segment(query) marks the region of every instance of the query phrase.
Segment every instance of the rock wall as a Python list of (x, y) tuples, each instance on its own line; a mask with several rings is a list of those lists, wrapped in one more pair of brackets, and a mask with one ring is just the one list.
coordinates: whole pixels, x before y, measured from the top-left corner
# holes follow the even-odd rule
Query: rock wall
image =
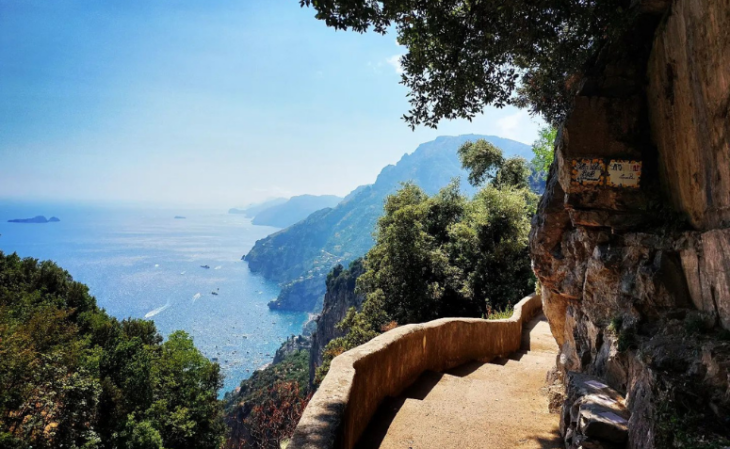
[(309, 351), (311, 348), (311, 338), (301, 335), (293, 335), (288, 337), (276, 351), (272, 364), (273, 365), (281, 363), (287, 356), (299, 351)]
[(344, 332), (336, 328), (339, 322), (343, 320), (348, 310), (353, 307), (359, 310), (364, 300), (363, 296), (355, 293), (356, 279), (365, 271), (362, 262), (359, 258), (351, 264), (346, 271), (340, 266), (334, 269), (327, 279), (327, 291), (325, 295), (322, 311), (317, 320), (316, 330), (313, 334), (310, 352), (310, 385), (314, 382), (317, 368), (322, 365), (324, 347), (333, 339), (343, 336)]
[(648, 72), (651, 130), (659, 152), (660, 170), (666, 191), (674, 206), (685, 213), (697, 229), (710, 229), (730, 226), (730, 109), (730, 0), (685, 1), (673, 3), (671, 13), (657, 34), (649, 62)]
[[(561, 351), (559, 370), (564, 374), (574, 371), (596, 376), (627, 398), (629, 448), (666, 448), (730, 435), (726, 415), (730, 401), (727, 368), (730, 364), (730, 348), (724, 340), (730, 327), (730, 55), (730, 0), (634, 1), (635, 22), (621, 39), (601, 51), (583, 81), (572, 110), (560, 130), (556, 144), (556, 156), (531, 234), (532, 265), (543, 286), (543, 307)], [(618, 187), (607, 180), (626, 179), (612, 170), (616, 161), (640, 163), (638, 186), (623, 180)], [(567, 447), (579, 447), (568, 437)]]

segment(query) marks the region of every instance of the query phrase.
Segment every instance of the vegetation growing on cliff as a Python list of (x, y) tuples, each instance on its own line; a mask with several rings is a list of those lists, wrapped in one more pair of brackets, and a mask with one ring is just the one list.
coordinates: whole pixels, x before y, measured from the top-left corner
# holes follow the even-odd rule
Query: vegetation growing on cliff
[(217, 400), (217, 391), (221, 386), (219, 366), (208, 361), (194, 346), (191, 338), (185, 332), (174, 332), (165, 343), (152, 322), (134, 319), (118, 321), (99, 309), (85, 285), (74, 281), (69, 274), (53, 263), (4, 255), (0, 252), (0, 394), (0, 448), (78, 448), (181, 449), (190, 447), (216, 449), (220, 446), (224, 432), (221, 403)]
[(262, 449), (279, 448), (281, 443), (291, 436), (311, 395), (309, 387), (309, 353), (303, 350), (288, 355), (280, 362), (256, 372), (248, 379), (243, 381), (238, 391), (226, 393), (225, 399), (227, 420), (230, 428), (226, 446), (231, 449), (250, 448)]
[(360, 312), (352, 308), (339, 326), (348, 333), (331, 341), (324, 350), (324, 362), (316, 377), (321, 380), (331, 359), (343, 352), (366, 342), (393, 326), (453, 316), (488, 316), (494, 309), (506, 309), (535, 288), (528, 255), (527, 240), (531, 217), (536, 207), (537, 197), (527, 186), (530, 172), (524, 159), (516, 158), (504, 159), (500, 150), (483, 140), (461, 146), (459, 153), (464, 167), (470, 171), (470, 183), (478, 185), (490, 180), (471, 200), (463, 196), (456, 180), (431, 198), (415, 185), (407, 183), (397, 192), (386, 199), (383, 215), (378, 222), (375, 245), (367, 254), (364, 262), (366, 270), (357, 280), (358, 289), (367, 296)]
[(532, 149), (534, 156), (532, 163), (535, 171), (542, 180), (546, 180), (546, 179), (554, 158), (554, 146), (557, 135), (557, 129), (554, 127), (544, 127), (540, 129), (538, 139), (532, 144)]

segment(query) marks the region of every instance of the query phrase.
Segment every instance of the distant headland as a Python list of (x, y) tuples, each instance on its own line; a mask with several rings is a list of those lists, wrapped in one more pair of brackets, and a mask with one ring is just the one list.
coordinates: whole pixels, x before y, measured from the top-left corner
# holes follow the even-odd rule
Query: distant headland
[(60, 219), (56, 217), (52, 217), (48, 219), (44, 216), (37, 216), (32, 218), (16, 219), (12, 219), (7, 222), (14, 223), (29, 223), (33, 224), (40, 223), (45, 223), (60, 222)]

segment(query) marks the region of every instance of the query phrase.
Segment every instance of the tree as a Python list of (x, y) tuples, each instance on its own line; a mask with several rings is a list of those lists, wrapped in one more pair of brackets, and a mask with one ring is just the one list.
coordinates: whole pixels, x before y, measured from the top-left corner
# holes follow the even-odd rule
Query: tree
[(279, 447), (280, 441), (290, 438), (312, 393), (309, 388), (309, 350), (300, 350), (285, 355), (279, 362), (257, 371), (249, 378), (241, 382), (239, 389), (226, 393), (226, 419), (229, 426), (229, 431), (226, 443), (223, 448), (230, 449)]
[(217, 391), (221, 384), (218, 364), (210, 363), (196, 348), (185, 333), (173, 333), (165, 343), (152, 322), (141, 320), (118, 321), (97, 307), (86, 286), (74, 281), (69, 274), (51, 262), (41, 262), (0, 253), (0, 405), (0, 447), (49, 449), (62, 447), (73, 449), (148, 449), (219, 448), (224, 431)]
[(134, 414), (129, 414), (124, 431), (120, 435), (117, 440), (119, 449), (164, 449), (162, 438), (157, 430), (150, 421), (137, 421)]
[(316, 17), (337, 29), (365, 32), (371, 29), (382, 35), (394, 28), (398, 35), (398, 43), (406, 47), (408, 52), (400, 58), (403, 71), (401, 83), (409, 88), (410, 111), (403, 117), (411, 127), (422, 124), (433, 127), (442, 119), (464, 118), (471, 119), (487, 105), (500, 107), (510, 104), (530, 108), (532, 113), (543, 115), (549, 123), (557, 123), (563, 118), (573, 92), (577, 87), (575, 82), (589, 58), (628, 18), (628, 0), (487, 0), (468, 1), (458, 0), (432, 1), (398, 0), (300, 0), (301, 6), (311, 6), (317, 11)]
[(463, 166), (465, 169), (469, 170), (468, 180), (471, 185), (477, 186), (482, 184), (489, 179), (493, 179), (496, 174), (496, 169), (502, 166), (504, 162), (501, 150), (489, 142), (483, 139), (480, 139), (475, 142), (467, 142), (458, 149), (458, 153)]
[[(386, 199), (383, 216), (378, 220), (375, 244), (363, 262), (366, 271), (357, 278), (357, 290), (366, 296), (361, 311), (351, 308), (338, 327), (346, 332), (344, 336), (330, 341), (324, 350), (322, 366), (318, 369), (316, 379), (322, 380), (332, 359), (343, 352), (366, 342), (396, 325), (421, 322), (443, 317), (467, 316), (472, 317), (487, 316), (493, 309), (505, 309), (513, 305), (526, 294), (534, 290), (534, 280), (528, 252), (528, 235), (531, 218), (537, 207), (537, 196), (527, 188), (530, 171), (525, 160), (521, 158), (504, 159), (500, 150), (484, 141), (464, 144), (459, 151), (463, 166), (471, 171), (469, 178), (475, 186), (491, 179), (470, 201), (460, 193), (458, 181), (454, 181), (431, 198), (415, 185), (407, 183), (397, 192)], [(343, 275), (339, 266), (329, 277), (330, 281)]]
[(538, 139), (533, 143), (532, 148), (534, 156), (532, 164), (542, 180), (546, 179), (554, 157), (554, 144), (557, 134), (557, 130), (555, 127), (547, 126), (540, 129)]
[(162, 345), (157, 362), (153, 367), (152, 380), (154, 391), (154, 401), (147, 413), (158, 426), (166, 448), (175, 449), (194, 448), (205, 449), (218, 449), (222, 443), (223, 427), (221, 403), (217, 399), (217, 392), (222, 385), (219, 365), (212, 363), (195, 348), (192, 338), (185, 331), (177, 331), (172, 333)]

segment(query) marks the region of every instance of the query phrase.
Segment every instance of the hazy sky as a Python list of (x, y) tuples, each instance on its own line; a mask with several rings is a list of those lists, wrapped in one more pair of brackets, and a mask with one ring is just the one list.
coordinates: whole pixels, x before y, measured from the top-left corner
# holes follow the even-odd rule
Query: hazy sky
[(490, 109), (474, 121), (443, 122), (437, 130), (422, 128), (412, 132), (400, 118), (408, 109), (405, 88), (399, 84), (397, 56), (405, 51), (389, 36), (336, 32), (315, 19), (313, 10), (300, 8), (298, 0), (165, 0), (0, 0), (0, 198), (38, 200), (125, 201), (180, 205), (236, 206), (269, 197), (307, 193), (344, 195), (360, 184), (372, 183), (380, 169), (436, 136), (470, 133), (493, 134), (529, 143), (536, 138), (538, 122), (519, 109)]

